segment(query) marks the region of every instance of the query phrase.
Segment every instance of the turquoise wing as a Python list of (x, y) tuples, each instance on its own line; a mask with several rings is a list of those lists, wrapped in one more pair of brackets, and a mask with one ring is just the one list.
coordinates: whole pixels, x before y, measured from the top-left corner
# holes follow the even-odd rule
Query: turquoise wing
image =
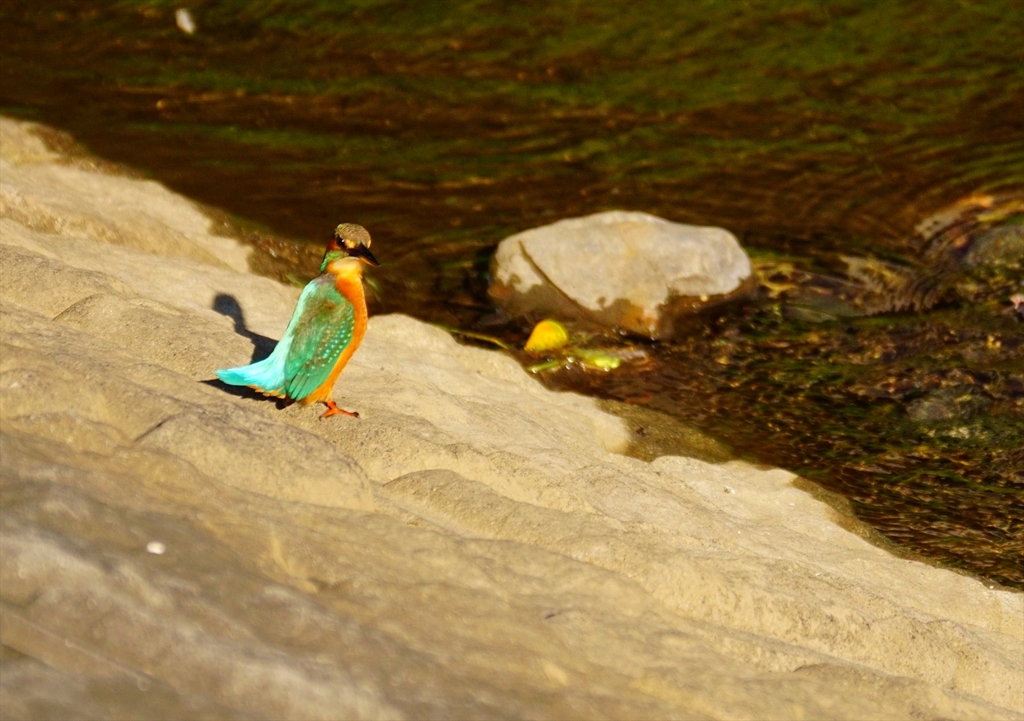
[(310, 284), (309, 294), (303, 300), (298, 317), (293, 320), (291, 343), (286, 356), (284, 372), (285, 377), (284, 390), (288, 397), (299, 400), (308, 396), (328, 379), (340, 356), (352, 341), (355, 327), (355, 309), (351, 302), (338, 292), (332, 276), (322, 276)]
[(252, 387), (266, 394), (281, 397), (286, 396), (286, 363), (296, 330), (306, 314), (311, 302), (318, 303), (322, 294), (320, 278), (307, 284), (300, 295), (298, 302), (283, 336), (270, 355), (263, 360), (244, 366), (216, 371), (217, 375), (223, 382), (231, 385)]

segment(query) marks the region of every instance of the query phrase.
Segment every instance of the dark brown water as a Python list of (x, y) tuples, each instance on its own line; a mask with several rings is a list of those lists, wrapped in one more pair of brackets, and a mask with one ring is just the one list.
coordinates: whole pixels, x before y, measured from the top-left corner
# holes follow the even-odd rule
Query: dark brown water
[[(999, 256), (984, 234), (1022, 225), (1013, 203), (1024, 188), (1024, 15), (1017, 2), (717, 2), (625, 4), (465, 3), (294, 3), (285, 8), (234, 2), (190, 4), (198, 31), (189, 36), (174, 27), (174, 3), (130, 1), (96, 5), (10, 1), (1, 8), (0, 110), (68, 129), (94, 153), (142, 170), (178, 190), (246, 220), (262, 272), (299, 282), (312, 274), (326, 234), (341, 220), (369, 226), (385, 269), (376, 276), (375, 308), (520, 340), (527, 328), (494, 316), (485, 294), (487, 264), (496, 242), (513, 232), (567, 217), (613, 208), (639, 209), (682, 222), (722, 225), (737, 233), (754, 258), (762, 281), (759, 298), (716, 319), (702, 319), (681, 342), (649, 348), (652, 363), (599, 375), (571, 369), (549, 373), (546, 382), (648, 404), (706, 428), (744, 455), (791, 468), (851, 497), (860, 516), (907, 548), (1003, 583), (1024, 588), (1024, 373), (1022, 328), (1007, 299), (1024, 284), (1021, 260), (1012, 250)], [(984, 209), (964, 210), (954, 241), (914, 230), (920, 221), (970, 194), (992, 195), (1003, 216), (986, 219)], [(852, 275), (842, 256), (857, 256), (876, 282)], [(954, 409), (929, 421), (929, 403)], [(966, 257), (984, 245), (987, 257)]]

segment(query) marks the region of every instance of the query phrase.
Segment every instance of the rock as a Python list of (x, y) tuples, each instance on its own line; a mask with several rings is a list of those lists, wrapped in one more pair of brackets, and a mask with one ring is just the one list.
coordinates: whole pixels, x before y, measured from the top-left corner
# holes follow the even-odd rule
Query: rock
[(989, 229), (980, 235), (973, 245), (965, 258), (965, 262), (970, 266), (992, 266), (1002, 264), (1015, 263), (1020, 264), (1024, 258), (1024, 224), (999, 226)]
[(1013, 312), (1017, 316), (1018, 320), (1024, 321), (1024, 294), (1013, 294), (1008, 300), (1011, 304)]
[(0, 215), (32, 229), (68, 237), (86, 237), (162, 255), (171, 255), (192, 258), (208, 264), (248, 271), (249, 250), (230, 239), (209, 233), (211, 222), (194, 204), (152, 181), (143, 181), (76, 167), (68, 158), (59, 157), (55, 162), (52, 151), (44, 151), (35, 132), (39, 125), (0, 118)]
[[(425, 717), (650, 718), (691, 717), (1011, 719), (1024, 715), (1023, 597), (948, 571), (893, 557), (837, 525), (833, 510), (797, 488), (790, 472), (662, 455), (649, 462), (620, 454), (635, 442), (625, 422), (600, 410), (595, 400), (546, 390), (505, 355), (457, 344), (448, 334), (402, 315), (373, 317), (363, 346), (339, 380), (335, 397), (363, 417), (319, 420), (319, 408), (287, 406), (208, 382), (215, 368), (246, 362), (286, 327), (297, 290), (217, 264), (55, 232), (0, 219), (0, 601), (0, 717), (416, 718)], [(58, 198), (28, 196), (37, 208), (82, 204), (72, 181)], [(146, 182), (132, 191), (141, 206), (168, 193)], [(63, 286), (48, 294), (31, 281), (37, 276)]]
[(907, 407), (907, 413), (914, 421), (924, 424), (952, 421), (964, 421), (972, 419), (987, 410), (993, 401), (983, 391), (971, 385), (958, 385), (934, 391), (909, 403)]
[(671, 337), (681, 317), (736, 297), (751, 287), (751, 263), (732, 233), (720, 228), (683, 225), (640, 212), (611, 211), (580, 218), (569, 219), (516, 234), (501, 242), (492, 261), (491, 297), (512, 315), (535, 313), (570, 319), (583, 319), (652, 338)]

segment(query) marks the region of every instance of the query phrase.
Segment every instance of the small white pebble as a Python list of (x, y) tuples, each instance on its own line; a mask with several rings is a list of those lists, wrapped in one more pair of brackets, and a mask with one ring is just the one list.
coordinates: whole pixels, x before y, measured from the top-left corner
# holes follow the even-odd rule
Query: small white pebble
[(724, 492), (728, 494), (735, 494), (735, 490), (731, 487), (727, 486), (725, 487), (724, 488)]
[(157, 541), (150, 541), (146, 546), (146, 550), (150, 553), (156, 555), (161, 555), (165, 553), (166, 547), (164, 543)]
[(193, 34), (196, 30), (196, 25), (189, 11), (183, 8), (180, 8), (175, 11), (175, 19), (177, 27), (183, 32), (189, 35)]

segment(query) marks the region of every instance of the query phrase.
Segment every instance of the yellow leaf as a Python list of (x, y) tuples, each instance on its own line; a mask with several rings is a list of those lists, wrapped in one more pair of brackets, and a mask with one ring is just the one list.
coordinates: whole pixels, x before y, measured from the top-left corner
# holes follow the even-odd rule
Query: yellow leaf
[(556, 321), (547, 319), (538, 323), (534, 328), (524, 347), (525, 352), (537, 354), (563, 347), (568, 343), (569, 339), (568, 333), (564, 326)]

